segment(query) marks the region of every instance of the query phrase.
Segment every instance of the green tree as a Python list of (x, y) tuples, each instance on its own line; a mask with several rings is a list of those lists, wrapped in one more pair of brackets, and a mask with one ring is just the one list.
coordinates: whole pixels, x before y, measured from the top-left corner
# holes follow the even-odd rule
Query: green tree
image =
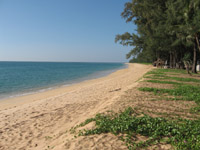
[(131, 51), (127, 54), (127, 58), (133, 58), (129, 61), (134, 62), (142, 61), (145, 62), (151, 62), (159, 58), (170, 61), (170, 67), (173, 68), (180, 67), (184, 57), (187, 52), (193, 54), (193, 72), (196, 72), (197, 47), (200, 52), (200, 39), (199, 41), (200, 33), (200, 1), (198, 0), (139, 0), (133, 0), (130, 2), (126, 2), (124, 10), (121, 15), (128, 22), (133, 23), (137, 25), (137, 34), (131, 33), (125, 33), (121, 35), (116, 35), (115, 41), (125, 46), (129, 45), (133, 47)]

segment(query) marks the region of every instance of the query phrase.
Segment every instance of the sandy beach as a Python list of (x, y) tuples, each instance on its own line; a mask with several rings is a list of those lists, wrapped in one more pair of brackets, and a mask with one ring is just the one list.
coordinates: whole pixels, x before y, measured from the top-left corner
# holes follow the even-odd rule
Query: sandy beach
[(67, 87), (63, 87), (35, 94), (0, 101), (0, 150), (46, 150), (50, 149), (57, 150), (64, 150), (69, 149), (73, 150), (82, 149), (88, 150), (99, 149), (126, 149), (125, 145), (113, 135), (108, 134), (104, 135), (95, 135), (90, 139), (83, 137), (74, 138), (74, 135), (69, 133), (70, 128), (78, 124), (100, 112), (104, 112), (110, 109), (111, 104), (115, 103), (116, 99), (125, 94), (126, 91), (138, 85), (138, 82), (146, 72), (152, 69), (152, 66), (139, 64), (128, 64), (128, 68), (119, 70), (105, 77), (86, 81), (72, 85)]

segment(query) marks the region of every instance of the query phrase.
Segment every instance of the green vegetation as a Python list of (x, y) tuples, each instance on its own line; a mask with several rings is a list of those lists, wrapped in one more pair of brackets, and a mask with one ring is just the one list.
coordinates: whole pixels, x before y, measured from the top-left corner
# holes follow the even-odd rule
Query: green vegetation
[[(188, 119), (182, 119), (180, 114), (173, 113), (176, 117), (170, 117), (168, 113), (164, 112), (154, 112), (154, 114), (158, 114), (163, 117), (152, 117), (149, 115), (138, 113), (137, 108), (133, 109), (129, 107), (124, 111), (120, 113), (98, 114), (93, 118), (87, 120), (81, 124), (72, 129), (71, 132), (75, 133), (76, 130), (80, 127), (82, 127), (92, 122), (95, 122), (95, 127), (91, 129), (87, 129), (79, 130), (78, 135), (83, 136), (105, 133), (111, 133), (119, 137), (126, 144), (127, 148), (131, 150), (148, 148), (155, 145), (165, 145), (170, 144), (174, 149), (181, 150), (200, 150), (200, 119), (198, 116), (192, 117), (191, 116), (192, 120)], [(193, 113), (198, 114), (200, 113), (200, 85), (197, 84), (193, 85), (190, 83), (199, 83), (200, 80), (193, 78), (183, 78), (174, 76), (170, 76), (174, 73), (177, 75), (185, 75), (185, 71), (180, 70), (168, 69), (157, 69), (147, 73), (146, 76), (153, 79), (145, 81), (157, 84), (171, 84), (173, 88), (166, 89), (162, 88), (144, 87), (139, 88), (140, 91), (148, 92), (152, 92), (156, 95), (162, 96), (162, 101), (163, 99), (170, 100), (176, 100), (195, 101), (197, 105), (189, 110), (192, 115)], [(172, 96), (172, 98), (167, 98), (168, 95)], [(178, 110), (179, 112), (183, 112), (185, 110)], [(143, 136), (143, 140), (140, 139), (141, 136)], [(164, 80), (168, 78), (168, 81)], [(159, 100), (159, 98), (153, 100)]]
[[(79, 130), (79, 136), (85, 135), (84, 136), (96, 134), (107, 133), (109, 132), (115, 135), (121, 134), (120, 139), (124, 141), (130, 150), (135, 149), (147, 147), (153, 145), (160, 143), (165, 144), (169, 144), (173, 145), (178, 149), (183, 150), (187, 150), (191, 149), (196, 150), (200, 149), (200, 120), (194, 120), (196, 121), (180, 119), (177, 121), (170, 121), (163, 118), (154, 118), (147, 115), (142, 116), (137, 116), (132, 108), (128, 108), (123, 113), (111, 115), (97, 114), (95, 118), (87, 120), (76, 128), (83, 126), (89, 123), (94, 121), (96, 125), (96, 128), (89, 130)], [(145, 141), (137, 141), (137, 136), (141, 136), (141, 135), (147, 138)]]
[(158, 74), (155, 73), (154, 75), (150, 76), (144, 76), (145, 78), (158, 79), (163, 79), (174, 80), (184, 82), (191, 82), (200, 83), (200, 80), (199, 79), (191, 78), (176, 77), (172, 76), (174, 77), (170, 76), (168, 76), (163, 74), (157, 73)]
[(154, 70), (155, 71), (150, 71), (145, 74), (148, 75), (153, 75), (151, 74), (156, 75), (165, 75), (165, 73), (156, 71)]
[(153, 74), (166, 75), (166, 73), (170, 73), (171, 75), (171, 73), (178, 74), (186, 74), (187, 73), (186, 70), (180, 69), (155, 69), (151, 71), (150, 70), (147, 74), (146, 72), (146, 75)]
[(193, 113), (200, 113), (200, 106), (195, 107), (191, 108), (190, 112)]
[[(173, 69), (158, 69), (147, 73), (148, 76), (144, 76), (147, 78), (154, 79), (152, 80), (146, 80), (146, 82), (156, 83), (163, 84), (172, 84), (174, 88), (168, 89), (157, 88), (147, 87), (143, 87), (138, 89), (141, 91), (152, 92), (155, 94), (162, 94), (166, 93), (169, 95), (174, 96), (174, 99), (177, 100), (183, 100), (194, 101), (198, 104), (200, 104), (200, 85), (196, 83), (200, 83), (200, 80), (195, 78), (185, 78), (173, 76), (168, 76), (165, 74), (162, 73), (165, 72), (170, 72), (175, 70)], [(169, 81), (165, 81), (166, 79), (169, 80), (173, 80), (178, 81), (180, 82)], [(194, 83), (193, 85), (186, 83)], [(177, 70), (180, 71), (182, 70)], [(171, 75), (170, 73), (169, 75)]]
[[(174, 85), (174, 88), (170, 89), (155, 88), (149, 87), (145, 87), (139, 88), (140, 91), (151, 92), (152, 92), (157, 95), (157, 94), (161, 95), (163, 94), (167, 94), (172, 96), (175, 98), (167, 98), (165, 99), (172, 100), (180, 100), (195, 101), (197, 105), (196, 107), (192, 108), (191, 107), (191, 112), (194, 113), (199, 113), (200, 111), (200, 85), (198, 84), (200, 81), (199, 79), (191, 78), (185, 78), (172, 76), (168, 76), (165, 74), (162, 73), (166, 72), (171, 74), (168, 75), (172, 75), (171, 71), (172, 72), (174, 72), (174, 69), (158, 69), (147, 73), (145, 77), (145, 78), (149, 78), (154, 80), (146, 80), (146, 82), (156, 83), (163, 84), (170, 84)], [(183, 73), (182, 70), (177, 70), (178, 72), (176, 73), (180, 73), (185, 74), (185, 70)], [(180, 82), (169, 81), (165, 81), (166, 79), (169, 80), (173, 80), (178, 81)], [(186, 83), (193, 83), (193, 85), (189, 84)]]
[(156, 83), (165, 84), (169, 84), (178, 85), (182, 84), (182, 83), (170, 81), (166, 81), (154, 80), (146, 80), (146, 82)]
[(177, 73), (186, 74), (187, 73), (186, 70), (180, 69), (156, 69), (156, 72), (161, 73)]
[(133, 0), (126, 3), (124, 10), (121, 15), (127, 22), (135, 24), (137, 27), (137, 32), (129, 33), (127, 32), (121, 35), (117, 35), (115, 41), (125, 46), (131, 46), (134, 48), (127, 54), (127, 58), (132, 58), (129, 62), (151, 62), (151, 63), (159, 58), (165, 61), (167, 60), (171, 68), (183, 68), (184, 64), (192, 65), (192, 71), (196, 74), (196, 63), (198, 58), (199, 60), (200, 48), (200, 0), (194, 0), (191, 1), (187, 0), (147, 0), (149, 1), (141, 0)]
[(177, 87), (173, 89), (167, 89), (153, 88), (149, 87), (139, 88), (140, 91), (153, 92), (155, 93), (153, 94), (159, 94), (168, 93), (170, 95), (174, 96), (174, 99), (178, 100), (182, 100), (195, 101), (197, 103), (199, 103), (200, 101), (200, 88), (199, 86), (185, 85), (177, 85), (179, 86), (175, 86)]

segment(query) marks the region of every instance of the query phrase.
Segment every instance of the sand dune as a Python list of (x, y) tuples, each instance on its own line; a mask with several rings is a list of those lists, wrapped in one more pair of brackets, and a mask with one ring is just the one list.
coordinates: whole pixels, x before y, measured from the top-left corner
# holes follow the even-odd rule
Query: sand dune
[(111, 134), (106, 134), (84, 137), (74, 138), (69, 132), (70, 128), (82, 122), (89, 117), (93, 117), (96, 113), (103, 112), (109, 109), (109, 106), (113, 104), (117, 98), (121, 96), (127, 90), (137, 85), (137, 81), (148, 71), (152, 68), (151, 66), (136, 64), (129, 64), (128, 68), (117, 71), (105, 77), (92, 80), (85, 81), (68, 87), (64, 87), (36, 94), (5, 100), (0, 102), (0, 150), (49, 150), (47, 149), (61, 150), (70, 149), (75, 150), (82, 149), (87, 150), (100, 149), (98, 150), (107, 149), (114, 149), (118, 150), (126, 148), (121, 141)]

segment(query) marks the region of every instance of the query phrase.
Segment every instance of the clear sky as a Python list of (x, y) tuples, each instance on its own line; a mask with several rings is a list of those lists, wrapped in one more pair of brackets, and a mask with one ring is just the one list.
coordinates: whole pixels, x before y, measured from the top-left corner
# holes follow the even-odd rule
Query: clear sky
[(124, 47), (114, 42), (116, 34), (121, 34), (125, 32), (134, 32), (135, 28), (134, 24), (127, 24), (123, 18), (120, 15), (123, 10), (125, 2), (129, 0), (0, 0), (0, 61), (73, 61), (84, 62), (126, 62), (125, 56), (131, 48), (129, 47)]

